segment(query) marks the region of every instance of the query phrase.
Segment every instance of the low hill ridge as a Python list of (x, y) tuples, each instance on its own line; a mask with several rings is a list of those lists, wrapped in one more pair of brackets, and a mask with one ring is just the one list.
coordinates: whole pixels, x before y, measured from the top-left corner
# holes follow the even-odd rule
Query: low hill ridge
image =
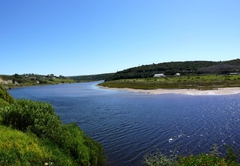
[(144, 65), (127, 69), (122, 71), (120, 71), (111, 76), (106, 79), (106, 81), (122, 79), (135, 78), (145, 78), (154, 76), (154, 74), (164, 73), (166, 75), (173, 75), (177, 73), (181, 73), (181, 75), (185, 75), (214, 74), (227, 74), (235, 72), (240, 72), (240, 59), (233, 59), (235, 60), (223, 61), (196, 61), (174, 62), (167, 62), (155, 64), (148, 65)]

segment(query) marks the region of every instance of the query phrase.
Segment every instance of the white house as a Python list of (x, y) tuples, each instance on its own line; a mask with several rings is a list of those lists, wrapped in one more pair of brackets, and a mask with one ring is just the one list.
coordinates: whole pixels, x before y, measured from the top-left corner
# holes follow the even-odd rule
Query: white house
[(153, 78), (154, 77), (166, 77), (166, 75), (162, 74), (154, 74)]
[(230, 73), (230, 75), (239, 75), (240, 73), (234, 72), (236, 73)]
[(174, 76), (178, 77), (181, 76), (180, 73), (176, 73)]

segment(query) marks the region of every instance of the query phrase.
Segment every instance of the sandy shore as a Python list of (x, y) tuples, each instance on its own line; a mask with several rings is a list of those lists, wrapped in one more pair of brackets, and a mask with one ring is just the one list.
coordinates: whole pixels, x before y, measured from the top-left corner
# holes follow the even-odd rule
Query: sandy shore
[[(172, 94), (170, 93), (177, 94), (194, 95), (225, 95), (236, 94), (240, 93), (240, 87), (233, 87), (231, 88), (219, 88), (215, 90), (205, 90), (187, 89), (164, 89), (146, 90), (137, 89), (125, 88), (107, 88), (108, 89), (124, 90), (132, 92), (140, 93), (155, 94)], [(106, 87), (100, 87), (102, 88), (106, 88)]]

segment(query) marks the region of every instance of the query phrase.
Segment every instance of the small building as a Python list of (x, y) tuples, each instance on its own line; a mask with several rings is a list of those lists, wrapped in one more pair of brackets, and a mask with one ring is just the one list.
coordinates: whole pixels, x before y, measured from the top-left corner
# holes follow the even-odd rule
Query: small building
[(153, 78), (154, 77), (166, 77), (166, 75), (162, 74), (154, 74)]
[(239, 75), (240, 73), (234, 72), (236, 73), (230, 73), (230, 75)]
[(173, 76), (180, 77), (182, 75), (179, 73), (177, 73)]

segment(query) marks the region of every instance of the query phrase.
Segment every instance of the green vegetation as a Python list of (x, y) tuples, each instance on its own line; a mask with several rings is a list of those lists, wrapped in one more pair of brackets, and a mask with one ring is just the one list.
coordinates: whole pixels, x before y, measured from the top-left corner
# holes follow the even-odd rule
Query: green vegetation
[(87, 82), (94, 81), (105, 80), (109, 77), (110, 77), (115, 73), (107, 73), (105, 74), (90, 75), (76, 76), (71, 76), (68, 78), (72, 79), (77, 82)]
[(72, 83), (76, 82), (74, 80), (60, 75), (61, 76), (54, 76), (54, 74), (44, 75), (39, 75), (35, 74), (31, 73), (33, 74), (22, 74), (24, 75), (15, 74), (10, 76), (8, 75), (0, 75), (0, 83), (4, 84), (6, 88), (7, 87), (9, 88), (23, 86), (42, 85), (56, 84), (65, 83)]
[(106, 81), (109, 81), (123, 79), (144, 78), (154, 77), (154, 74), (158, 74), (163, 73), (168, 76), (172, 76), (176, 74), (176, 73), (180, 73), (183, 77), (183, 75), (187, 76), (207, 74), (214, 74), (223, 75), (231, 73), (236, 73), (240, 72), (240, 59), (235, 59), (237, 60), (225, 61), (221, 62), (205, 61), (197, 61), (175, 62), (171, 62), (163, 63), (148, 65), (144, 65), (137, 67), (130, 68), (122, 71), (120, 71), (111, 76), (106, 79)]
[(240, 87), (240, 75), (201, 75), (197, 76), (185, 76), (177, 77), (151, 78), (145, 78), (127, 79), (123, 79), (111, 81), (107, 81), (100, 84), (99, 85), (108, 87), (113, 88), (124, 88), (145, 89), (156, 89), (160, 88), (167, 89), (197, 89), (204, 90), (221, 88), (228, 87)]
[(14, 101), (13, 97), (5, 90), (4, 86), (0, 84), (0, 107), (2, 105), (3, 106), (13, 103)]
[(149, 154), (144, 157), (144, 164), (148, 165), (149, 166), (197, 166), (239, 166), (238, 159), (239, 155), (237, 151), (236, 153), (233, 148), (229, 146), (226, 147), (226, 155), (222, 157), (220, 157), (221, 152), (218, 152), (218, 148), (215, 144), (212, 151), (211, 151), (207, 154), (202, 153), (198, 155), (182, 156), (178, 156), (174, 153), (169, 156), (169, 157), (163, 154), (158, 150), (157, 153), (153, 154)]
[(49, 103), (37, 102), (25, 99), (15, 100), (2, 88), (0, 92), (0, 132), (1, 136), (0, 141), (0, 165), (43, 165), (47, 163), (49, 165), (82, 165), (86, 166), (95, 165), (93, 166), (103, 165), (106, 161), (106, 155), (102, 146), (89, 137), (74, 123), (68, 124), (64, 124), (60, 121), (60, 117), (54, 112), (54, 108)]
[[(156, 89), (160, 88), (167, 89), (197, 89), (204, 90), (221, 88), (228, 87), (240, 87), (240, 58), (235, 60), (227, 61), (220, 62), (206, 61), (198, 61), (176, 62), (172, 62), (147, 65), (131, 68), (118, 72), (111, 76), (106, 79), (104, 83), (99, 84), (99, 85), (112, 88), (123, 88), (146, 89)], [(152, 77), (156, 74), (163, 74), (167, 77)], [(175, 76), (176, 72), (179, 74)]]
[(65, 155), (56, 145), (52, 144), (51, 143), (40, 139), (34, 135), (30, 133), (24, 133), (18, 130), (12, 129), (11, 128), (0, 125), (0, 131), (1, 135), (0, 142), (0, 165), (45, 165), (46, 162), (50, 165), (63, 165), (77, 165), (72, 160), (70, 156)]

